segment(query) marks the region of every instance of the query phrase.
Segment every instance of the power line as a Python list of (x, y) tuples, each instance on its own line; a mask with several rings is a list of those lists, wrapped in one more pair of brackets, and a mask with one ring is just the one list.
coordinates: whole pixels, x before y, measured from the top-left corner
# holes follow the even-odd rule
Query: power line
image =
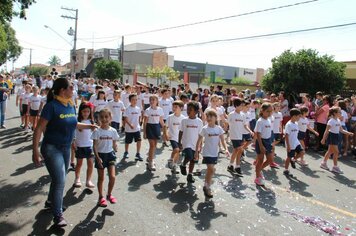
[(20, 39), (18, 39), (19, 41), (24, 43), (27, 44), (40, 48), (48, 50), (63, 51), (68, 51), (71, 49), (66, 49), (68, 50), (61, 48), (63, 49), (55, 48), (51, 48), (36, 44), (34, 44), (30, 42)]
[[(213, 22), (218, 21), (234, 18), (251, 15), (261, 13), (273, 11), (302, 5), (317, 2), (320, 0), (307, 0), (309, 1), (297, 2), (297, 3), (278, 6), (265, 9), (252, 11), (228, 16), (211, 19), (195, 22), (179, 25), (168, 27), (161, 28), (138, 32), (121, 35), (108, 36), (104, 37), (98, 37), (95, 39), (106, 39), (115, 38), (115, 39), (119, 38), (123, 36), (131, 36), (135, 35), (152, 33), (157, 32), (168, 30), (192, 26), (196, 25), (209, 23)], [(93, 39), (91, 38), (79, 38), (82, 40), (89, 39)]]
[(229, 42), (242, 40), (255, 39), (269, 37), (284, 35), (288, 34), (292, 34), (322, 30), (331, 29), (350, 26), (356, 25), (356, 22), (352, 22), (350, 23), (341, 24), (335, 25), (327, 26), (311, 28), (288, 31), (272, 33), (257, 35), (247, 36), (234, 38), (224, 39), (220, 39), (207, 41), (195, 43), (190, 43), (178, 45), (163, 47), (150, 48), (148, 49), (133, 50), (125, 51), (128, 52), (134, 52), (145, 51), (160, 50), (172, 48), (177, 48), (193, 46), (197, 46), (216, 43), (225, 42)]
[(132, 33), (124, 35), (125, 36), (131, 36), (135, 35), (144, 34), (162, 31), (175, 29), (180, 28), (197, 25), (202, 24), (210, 23), (212, 22), (224, 20), (239, 17), (246, 16), (254, 14), (262, 13), (277, 10), (283, 9), (306, 4), (313, 3), (318, 1), (320, 0), (308, 0), (310, 1), (299, 2), (292, 4), (284, 5), (265, 9), (248, 12), (234, 15), (210, 19), (196, 22), (185, 24), (168, 27), (157, 29), (149, 30), (140, 32)]

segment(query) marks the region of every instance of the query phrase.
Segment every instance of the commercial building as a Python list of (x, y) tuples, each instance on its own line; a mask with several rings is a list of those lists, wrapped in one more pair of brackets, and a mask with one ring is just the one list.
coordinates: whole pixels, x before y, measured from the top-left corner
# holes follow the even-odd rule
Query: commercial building
[(356, 89), (356, 61), (345, 61), (344, 64), (346, 64), (345, 74), (347, 81), (346, 81), (349, 88), (352, 89)]

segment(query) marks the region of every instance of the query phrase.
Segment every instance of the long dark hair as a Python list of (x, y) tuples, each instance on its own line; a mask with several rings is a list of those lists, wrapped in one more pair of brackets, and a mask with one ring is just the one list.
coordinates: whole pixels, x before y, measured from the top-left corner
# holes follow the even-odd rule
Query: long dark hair
[(89, 118), (88, 119), (92, 122), (90, 123), (94, 124), (94, 121), (92, 119), (92, 104), (88, 102), (82, 102), (79, 107), (78, 116), (77, 120), (79, 121), (77, 122), (81, 122), (83, 120), (82, 111), (83, 110), (87, 108), (90, 110)]
[(70, 86), (70, 82), (65, 78), (59, 78), (55, 80), (52, 87), (49, 91), (47, 95), (47, 103), (53, 100), (54, 100), (54, 96), (58, 96), (60, 92), (61, 89), (66, 89)]

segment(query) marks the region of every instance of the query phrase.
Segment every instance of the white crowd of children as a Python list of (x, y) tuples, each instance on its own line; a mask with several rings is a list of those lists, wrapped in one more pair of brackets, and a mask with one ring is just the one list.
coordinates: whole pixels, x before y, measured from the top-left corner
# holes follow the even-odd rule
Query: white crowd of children
[[(202, 156), (202, 163), (207, 166), (203, 191), (205, 196), (209, 198), (214, 197), (211, 187), (216, 165), (220, 154), (224, 149), (226, 157), (231, 160), (226, 170), (235, 176), (243, 177), (243, 170), (241, 162), (250, 144), (255, 148), (256, 158), (254, 162), (256, 175), (255, 180), (256, 185), (264, 186), (266, 181), (262, 171), (267, 167), (278, 168), (278, 164), (274, 162), (275, 152), (275, 146), (285, 138), (286, 155), (283, 173), (288, 177), (292, 176), (289, 170), (289, 164), (294, 168), (297, 161), (302, 165), (308, 165), (304, 159), (305, 149), (304, 140), (307, 134), (307, 130), (318, 136), (319, 135), (310, 125), (307, 116), (309, 110), (305, 107), (290, 109), (291, 118), (282, 130), (282, 116), (278, 102), (272, 104), (267, 102), (261, 104), (257, 100), (249, 101), (236, 97), (231, 99), (231, 103), (226, 112), (222, 105), (223, 97), (214, 94), (210, 96), (208, 108), (203, 113), (198, 94), (194, 94), (190, 96), (182, 91), (173, 97), (169, 88), (153, 91), (147, 85), (142, 94), (140, 89), (134, 88), (127, 84), (120, 91), (115, 84), (104, 81), (103, 86), (95, 85), (90, 79), (84, 93), (79, 91), (82, 96), (82, 102), (79, 107), (78, 116), (78, 121), (85, 123), (98, 124), (98, 130), (76, 130), (73, 146), (73, 152), (76, 159), (74, 187), (81, 187), (80, 172), (85, 158), (87, 166), (85, 186), (89, 188), (95, 187), (92, 181), (92, 174), (94, 166), (98, 169), (98, 177), (97, 186), (99, 194), (98, 205), (103, 207), (107, 205), (107, 200), (114, 204), (117, 200), (112, 194), (115, 181), (116, 150), (124, 149), (123, 159), (129, 158), (129, 145), (135, 140), (136, 148), (135, 161), (144, 161), (141, 154), (142, 132), (143, 138), (148, 140), (149, 148), (147, 156), (147, 170), (156, 171), (155, 157), (158, 140), (162, 139), (162, 144), (165, 148), (169, 142), (173, 150), (167, 161), (172, 173), (186, 175), (188, 183), (195, 183), (193, 175), (195, 165)], [(46, 102), (46, 89), (41, 90), (35, 85), (23, 82), (23, 88), (18, 88), (16, 103), (20, 110), (22, 126), (27, 131), (36, 127), (37, 120), (43, 106)], [(328, 149), (321, 164), (321, 168), (329, 170), (327, 163), (328, 159), (333, 155), (333, 166), (331, 170), (336, 173), (343, 173), (338, 166), (340, 133), (351, 136), (354, 134), (344, 130), (342, 120), (342, 110), (338, 107), (332, 107), (329, 114), (330, 118), (321, 143), (328, 143)], [(109, 180), (106, 199), (103, 192), (104, 171), (106, 167), (108, 171)], [(123, 148), (118, 147), (119, 133), (124, 130), (125, 139)], [(232, 152), (230, 156), (226, 142), (232, 145)], [(84, 87), (76, 82), (71, 81), (75, 88)], [(180, 164), (180, 152), (183, 158)]]

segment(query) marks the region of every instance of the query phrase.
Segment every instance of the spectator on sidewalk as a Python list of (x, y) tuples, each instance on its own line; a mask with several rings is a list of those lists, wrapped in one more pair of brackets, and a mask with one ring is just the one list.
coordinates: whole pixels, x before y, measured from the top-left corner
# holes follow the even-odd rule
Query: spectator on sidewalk
[(5, 81), (5, 75), (1, 74), (0, 75), (0, 126), (2, 129), (6, 128), (5, 125), (5, 121), (6, 105), (7, 99), (9, 95), (9, 87), (7, 83)]

